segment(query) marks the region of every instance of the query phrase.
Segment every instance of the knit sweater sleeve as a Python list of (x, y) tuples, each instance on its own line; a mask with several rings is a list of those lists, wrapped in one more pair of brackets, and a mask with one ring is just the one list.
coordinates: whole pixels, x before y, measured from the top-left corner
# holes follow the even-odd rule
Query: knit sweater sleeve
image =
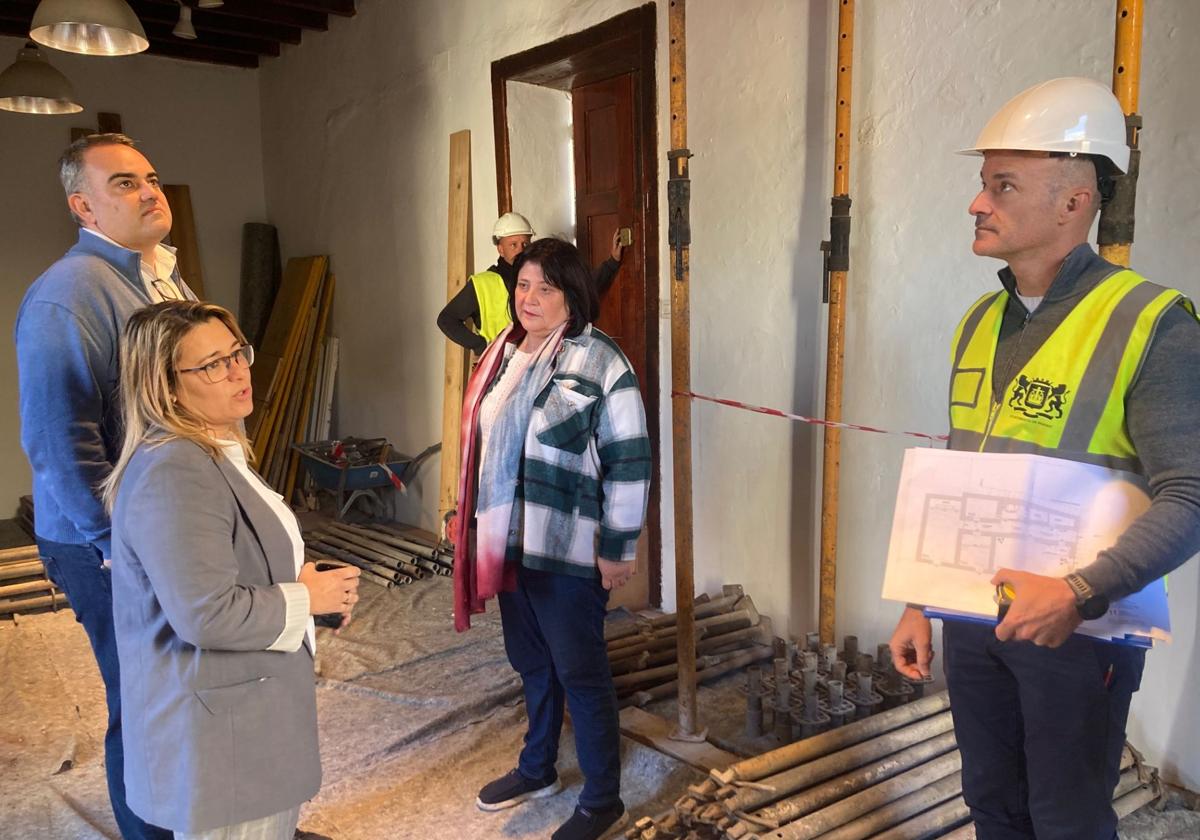
[(1195, 446), (1195, 423), (1200, 414), (1200, 323), (1179, 305), (1164, 314), (1137, 379), (1125, 403), (1128, 428), (1151, 488), (1152, 506), (1132, 524), (1111, 548), (1100, 553), (1093, 562), (1077, 571), (1098, 592), (1114, 599), (1134, 593), (1182, 564), (1200, 550), (1200, 447)]
[(104, 390), (113, 386), (107, 380), (108, 361), (117, 348), (65, 307), (53, 302), (33, 301), (23, 309), (16, 332), (22, 444), (35, 472), (54, 475), (50, 490), (56, 503), (78, 532), (99, 549), (105, 558), (111, 557), (111, 528), (109, 518), (98, 496), (100, 487), (111, 471), (110, 457), (99, 424), (106, 410)]

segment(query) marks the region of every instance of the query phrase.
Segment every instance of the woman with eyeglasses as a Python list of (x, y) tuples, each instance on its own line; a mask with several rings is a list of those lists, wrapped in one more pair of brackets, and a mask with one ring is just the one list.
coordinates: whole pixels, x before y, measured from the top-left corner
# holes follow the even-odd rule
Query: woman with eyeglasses
[(284, 501), (249, 466), (250, 449), (242, 426), (253, 407), (249, 370), (255, 356), (231, 314), (220, 306), (192, 301), (166, 301), (138, 311), (129, 318), (121, 342), (121, 395), (125, 442), (103, 493), (113, 520), (113, 610), (120, 663), (126, 796), (132, 809), (146, 821), (173, 830), (176, 838), (290, 840), (302, 805), (320, 789), (313, 664), (314, 640), (312, 614), (342, 613), (344, 627), (357, 600), (358, 569), (319, 572), (305, 562), (298, 521)]

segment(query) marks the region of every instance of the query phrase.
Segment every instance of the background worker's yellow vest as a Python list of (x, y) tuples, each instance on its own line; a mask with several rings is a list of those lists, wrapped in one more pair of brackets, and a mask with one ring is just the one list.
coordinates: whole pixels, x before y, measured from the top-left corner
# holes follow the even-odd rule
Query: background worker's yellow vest
[(509, 295), (503, 279), (499, 274), (491, 271), (485, 271), (473, 275), (470, 279), (473, 284), (480, 312), (479, 332), (489, 343), (511, 323), (509, 308)]
[(986, 295), (974, 304), (958, 326), (953, 343), (950, 389), (950, 449), (986, 452), (1021, 452), (1047, 455), (1140, 473), (1140, 463), (1126, 425), (1125, 398), (1135, 379), (1162, 315), (1173, 305), (1180, 302), (1195, 316), (1194, 307), (1180, 292), (1153, 284), (1130, 270), (1120, 270), (1098, 284), (1074, 308), (1020, 371), (1000, 371), (1009, 379), (998, 403), (993, 396), (994, 363), (1001, 324), (1009, 298), (1007, 291)]

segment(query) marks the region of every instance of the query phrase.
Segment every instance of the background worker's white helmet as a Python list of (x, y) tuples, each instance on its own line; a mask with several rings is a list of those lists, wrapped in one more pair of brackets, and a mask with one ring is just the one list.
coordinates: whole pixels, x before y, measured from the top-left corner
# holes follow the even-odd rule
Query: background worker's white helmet
[(493, 228), (493, 239), (498, 240), (508, 236), (517, 235), (526, 235), (533, 236), (535, 233), (530, 223), (523, 215), (513, 212), (508, 212), (499, 217)]
[(1118, 101), (1110, 89), (1098, 81), (1080, 77), (1063, 77), (1037, 84), (1014, 97), (995, 114), (980, 133), (973, 147), (961, 150), (959, 154), (980, 154), (988, 150), (1038, 151), (1092, 155), (1107, 158), (1122, 174), (1128, 170), (1130, 154), (1126, 141), (1125, 117)]

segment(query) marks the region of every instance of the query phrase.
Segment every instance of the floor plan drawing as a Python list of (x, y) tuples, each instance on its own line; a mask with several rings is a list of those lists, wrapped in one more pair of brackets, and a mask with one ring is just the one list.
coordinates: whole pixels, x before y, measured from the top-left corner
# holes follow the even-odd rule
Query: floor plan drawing
[(1003, 567), (1011, 567), (1019, 562), (1018, 549), (1033, 542), (1037, 544), (1042, 555), (1056, 560), (1065, 575), (1075, 568), (1076, 548), (1080, 538), (1080, 520), (1077, 506), (1065, 501), (1056, 505), (1030, 502), (1008, 496), (965, 491), (961, 495), (927, 494), (924, 498), (916, 555), (917, 562), (990, 574)]
[[(1151, 503), (1143, 479), (1132, 474), (1065, 459), (1021, 453), (985, 453), (917, 448), (906, 450), (897, 493), (883, 585), (883, 598), (921, 605), (935, 613), (967, 615), (996, 620), (994, 575), (1002, 569), (1058, 578), (1091, 564), (1100, 553), (1111, 547)], [(1165, 585), (1161, 580), (1113, 604), (1106, 617), (1081, 625), (1078, 631), (1104, 638), (1170, 639), (1170, 624)]]

